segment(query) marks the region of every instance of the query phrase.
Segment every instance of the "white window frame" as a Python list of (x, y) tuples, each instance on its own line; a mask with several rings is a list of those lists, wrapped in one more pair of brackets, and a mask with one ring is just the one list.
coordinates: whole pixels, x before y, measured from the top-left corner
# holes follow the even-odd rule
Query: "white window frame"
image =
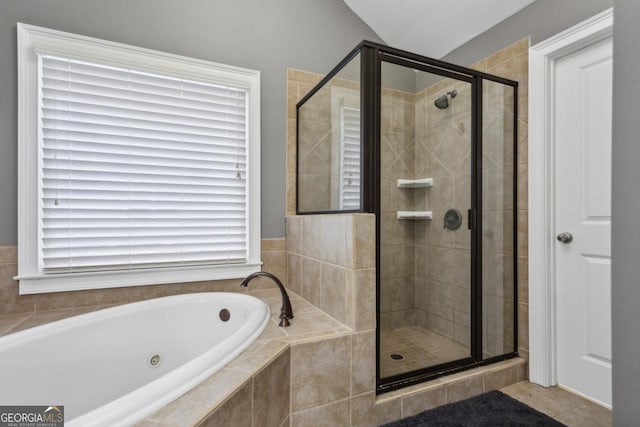
[[(17, 23), (18, 41), (18, 275), (20, 294), (26, 294), (197, 281), (239, 278), (260, 270), (260, 75), (258, 71), (215, 63), (29, 25)], [(39, 165), (38, 118), (38, 54), (56, 55), (72, 59), (114, 66), (125, 67), (157, 74), (162, 74), (216, 84), (226, 84), (245, 89), (248, 93), (249, 121), (248, 125), (249, 137), (247, 173), (248, 209), (248, 260), (244, 263), (84, 272), (46, 274), (40, 266), (39, 245), (40, 228), (38, 222), (39, 195), (38, 176)]]

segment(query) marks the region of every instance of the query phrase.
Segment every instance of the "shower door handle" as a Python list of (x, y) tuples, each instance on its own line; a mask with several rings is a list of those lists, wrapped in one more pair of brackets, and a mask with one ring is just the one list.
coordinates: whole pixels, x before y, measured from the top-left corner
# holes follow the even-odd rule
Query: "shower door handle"
[(557, 240), (562, 243), (566, 243), (564, 244), (570, 243), (573, 239), (573, 237), (571, 233), (567, 232), (564, 232), (557, 235)]
[(476, 227), (476, 209), (468, 209), (468, 229), (473, 231)]

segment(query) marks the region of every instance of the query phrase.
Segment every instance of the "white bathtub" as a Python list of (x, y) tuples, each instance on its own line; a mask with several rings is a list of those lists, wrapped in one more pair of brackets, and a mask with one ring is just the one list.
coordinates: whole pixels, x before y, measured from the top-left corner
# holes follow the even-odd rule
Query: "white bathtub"
[[(85, 426), (127, 426), (141, 420), (186, 392), (220, 369), (252, 343), (265, 328), (270, 316), (269, 307), (259, 299), (243, 294), (217, 292), (180, 295), (154, 299), (115, 307), (69, 318), (5, 336), (0, 338), (0, 405), (64, 405), (66, 425), (70, 427)], [(224, 323), (218, 314), (225, 308), (230, 311), (230, 319)], [(159, 354), (159, 364), (151, 367), (150, 358)]]

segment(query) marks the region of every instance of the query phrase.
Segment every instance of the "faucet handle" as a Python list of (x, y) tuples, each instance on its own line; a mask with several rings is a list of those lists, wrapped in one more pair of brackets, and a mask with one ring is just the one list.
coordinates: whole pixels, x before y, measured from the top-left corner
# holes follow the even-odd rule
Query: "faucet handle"
[(279, 317), (280, 319), (279, 327), (289, 327), (290, 325), (289, 319), (285, 313), (281, 313)]

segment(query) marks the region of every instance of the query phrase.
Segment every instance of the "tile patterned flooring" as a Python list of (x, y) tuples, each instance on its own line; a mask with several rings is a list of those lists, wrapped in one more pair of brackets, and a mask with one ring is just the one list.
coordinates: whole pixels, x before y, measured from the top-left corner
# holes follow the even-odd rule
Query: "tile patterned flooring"
[(537, 410), (546, 414), (569, 427), (610, 427), (612, 423), (612, 414), (610, 410), (570, 392), (558, 387), (544, 387), (525, 381), (505, 387), (501, 391)]
[[(415, 326), (410, 326), (396, 329), (392, 331), (381, 331), (381, 376), (386, 377), (463, 358), (470, 355), (470, 348), (441, 334)], [(401, 354), (404, 358), (400, 360), (391, 359), (391, 354)]]
[[(469, 356), (469, 347), (461, 344), (450, 338), (428, 330), (413, 326), (381, 332), (381, 376), (389, 376)], [(523, 381), (501, 389), (501, 391), (570, 427), (612, 427), (611, 410), (603, 407), (564, 389), (557, 387), (543, 387), (527, 381)], [(395, 353), (404, 355), (404, 359), (400, 360), (391, 359), (390, 355)]]

